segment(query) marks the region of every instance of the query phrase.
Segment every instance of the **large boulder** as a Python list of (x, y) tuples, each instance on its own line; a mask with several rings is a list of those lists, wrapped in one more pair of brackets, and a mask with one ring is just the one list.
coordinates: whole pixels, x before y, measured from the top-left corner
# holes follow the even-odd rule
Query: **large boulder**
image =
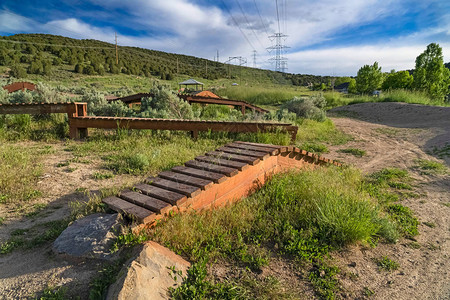
[(177, 280), (174, 280), (174, 276), (173, 269), (182, 272), (182, 277), (186, 277), (186, 272), (191, 264), (170, 250), (154, 242), (150, 241), (141, 246), (140, 251), (135, 259), (130, 261), (126, 264), (121, 277), (111, 286), (108, 291), (107, 299), (116, 299), (120, 300), (131, 299), (169, 299), (169, 287), (175, 288), (181, 284), (181, 276), (177, 275)]
[(53, 243), (53, 251), (59, 254), (65, 255), (74, 258), (84, 258), (107, 259), (112, 257), (110, 250), (112, 243), (116, 237), (116, 233), (120, 226), (118, 218), (118, 214), (107, 214), (99, 213), (97, 214), (93, 214), (75, 221), (67, 228), (60, 235)]

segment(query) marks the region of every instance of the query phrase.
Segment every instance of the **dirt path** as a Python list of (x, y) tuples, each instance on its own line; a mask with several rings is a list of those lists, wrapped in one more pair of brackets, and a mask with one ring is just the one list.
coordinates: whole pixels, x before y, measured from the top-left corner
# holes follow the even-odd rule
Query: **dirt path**
[[(425, 153), (434, 147), (441, 147), (450, 142), (450, 108), (431, 107), (393, 103), (367, 103), (335, 109), (333, 113), (347, 111), (359, 119), (341, 118), (333, 118), (337, 127), (356, 138), (352, 142), (333, 148), (328, 157), (342, 160), (359, 168), (367, 174), (381, 169), (394, 167), (408, 170), (411, 177), (415, 179), (414, 192), (420, 194), (420, 198), (408, 198), (401, 203), (411, 208), (420, 221), (419, 234), (414, 241), (405, 239), (394, 245), (379, 245), (374, 249), (357, 246), (351, 248), (335, 257), (344, 274), (341, 279), (343, 287), (349, 291), (350, 298), (356, 298), (373, 293), (370, 299), (450, 299), (450, 206), (450, 175), (424, 175), (414, 167), (419, 159), (436, 161), (450, 165), (449, 157), (440, 160)], [(387, 256), (401, 264), (399, 269), (390, 273), (378, 269), (374, 260)], [(360, 158), (336, 151), (345, 148), (356, 148), (365, 150), (367, 154)]]

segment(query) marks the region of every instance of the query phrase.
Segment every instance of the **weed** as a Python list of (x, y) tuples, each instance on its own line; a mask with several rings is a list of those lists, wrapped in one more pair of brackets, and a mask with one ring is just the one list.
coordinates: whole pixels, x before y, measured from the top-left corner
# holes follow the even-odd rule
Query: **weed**
[(412, 186), (409, 184), (402, 182), (388, 182), (387, 184), (392, 188), (397, 189), (401, 189), (412, 190)]
[(5, 221), (5, 217), (0, 217), (0, 226), (3, 225), (4, 221)]
[(395, 138), (399, 136), (402, 131), (402, 130), (394, 128), (376, 128), (373, 130), (379, 133), (383, 134), (391, 138)]
[(102, 199), (112, 195), (117, 195), (121, 187), (117, 187), (110, 189), (104, 189), (100, 190), (100, 194), (88, 194), (89, 200), (87, 201), (73, 201), (68, 204), (71, 209), (71, 219), (77, 219), (90, 214), (102, 212), (105, 212), (106, 206), (102, 201)]
[(28, 217), (33, 217), (37, 215), (43, 210), (47, 207), (47, 204), (42, 203), (38, 203), (33, 205), (32, 206), (32, 210), (25, 214)]
[(129, 254), (123, 256), (114, 262), (104, 265), (95, 278), (94, 277), (89, 286), (90, 287), (89, 294), (89, 299), (94, 300), (101, 300), (105, 299), (106, 293), (108, 288), (119, 276), (120, 271), (125, 261), (129, 258)]
[(392, 260), (386, 256), (383, 257), (379, 259), (376, 259), (377, 266), (382, 270), (390, 272), (390, 271), (397, 270), (400, 264)]
[(435, 155), (440, 158), (442, 159), (450, 156), (450, 144), (446, 144), (446, 145), (440, 148), (436, 147), (432, 147), (434, 148), (430, 151), (430, 154)]
[(363, 295), (367, 297), (370, 297), (374, 295), (376, 293), (368, 287), (364, 287), (363, 291)]
[(447, 207), (450, 207), (450, 202), (444, 203), (441, 202), (441, 204)]
[(43, 300), (63, 300), (67, 299), (67, 294), (66, 296), (67, 290), (67, 289), (63, 287), (47, 287), (43, 292), (41, 296), (36, 299)]
[(65, 167), (70, 165), (70, 161), (64, 161), (66, 162), (61, 162), (56, 165), (56, 167), (60, 168), (61, 167)]
[(365, 155), (366, 155), (366, 151), (360, 149), (354, 148), (345, 148), (347, 149), (342, 149), (337, 151), (343, 153), (348, 153), (353, 155), (357, 157), (361, 157)]
[(335, 293), (338, 289), (338, 281), (336, 275), (340, 272), (339, 268), (331, 266), (331, 267), (324, 264), (319, 265), (315, 267), (309, 274), (308, 278), (312, 285), (317, 295), (323, 299), (335, 299), (336, 297)]
[(240, 294), (240, 290), (230, 284), (220, 283), (212, 283), (207, 278), (207, 269), (206, 267), (207, 259), (203, 259), (203, 260), (192, 265), (187, 271), (187, 276), (184, 280), (181, 286), (175, 289), (170, 288), (169, 291), (173, 299), (236, 299), (243, 298)]
[(437, 246), (430, 242), (429, 241), (426, 245), (426, 248), (433, 251), (441, 249), (440, 248), (440, 246)]
[(92, 178), (96, 180), (100, 180), (109, 179), (114, 177), (114, 174), (110, 173), (95, 172), (92, 174)]
[(399, 231), (406, 236), (410, 237), (414, 236), (418, 234), (418, 229), (419, 221), (414, 216), (411, 210), (407, 207), (403, 206), (399, 204), (391, 204), (386, 207), (386, 210), (391, 218), (396, 224)]
[(409, 243), (406, 245), (410, 248), (415, 249), (420, 249), (421, 247), (420, 243), (413, 241)]
[(309, 152), (316, 153), (328, 153), (329, 151), (327, 146), (323, 144), (310, 143), (306, 142), (301, 145), (300, 148)]
[(441, 174), (445, 174), (447, 171), (447, 167), (443, 164), (435, 161), (421, 159), (417, 160), (416, 159), (416, 164), (415, 168), (419, 170), (421, 174), (426, 175)]
[(323, 122), (319, 122), (311, 120), (305, 119), (298, 124), (300, 128), (297, 137), (296, 144), (300, 145), (304, 143), (325, 143), (333, 145), (339, 145), (347, 143), (349, 141), (354, 140), (351, 136), (337, 129), (333, 123), (329, 118)]
[(436, 226), (436, 224), (432, 222), (423, 222), (421, 223), (431, 228), (435, 228)]
[(17, 230), (13, 230), (10, 234), (12, 236), (17, 236), (24, 235), (30, 230), (26, 229), (15, 229)]
[(74, 167), (68, 167), (68, 169), (67, 167), (65, 171), (69, 173), (75, 172), (74, 171), (78, 168)]

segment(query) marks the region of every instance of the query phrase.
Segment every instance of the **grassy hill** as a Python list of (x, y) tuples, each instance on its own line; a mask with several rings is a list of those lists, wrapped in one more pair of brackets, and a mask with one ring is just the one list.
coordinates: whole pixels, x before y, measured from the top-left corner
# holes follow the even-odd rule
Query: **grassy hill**
[[(80, 78), (79, 74), (90, 75), (118, 75), (122, 74), (163, 80), (169, 83), (186, 78), (193, 77), (210, 82), (213, 81), (220, 85), (231, 81), (241, 84), (260, 85), (275, 84), (304, 86), (310, 83), (317, 84), (329, 82), (329, 77), (283, 73), (247, 67), (226, 64), (196, 57), (134, 47), (118, 46), (119, 59), (117, 64), (115, 46), (116, 45), (95, 40), (81, 40), (58, 36), (43, 34), (19, 34), (10, 36), (0, 36), (0, 66), (19, 68), (19, 72), (13, 72), (14, 77), (24, 77), (32, 79), (46, 79), (45, 81), (56, 81), (63, 84), (68, 80), (73, 80)], [(1, 70), (6, 71), (6, 67)]]

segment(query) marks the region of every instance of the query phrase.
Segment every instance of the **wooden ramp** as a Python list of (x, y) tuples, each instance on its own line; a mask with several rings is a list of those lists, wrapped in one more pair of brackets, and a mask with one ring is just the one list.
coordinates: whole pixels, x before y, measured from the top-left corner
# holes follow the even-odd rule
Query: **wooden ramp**
[(188, 209), (202, 209), (220, 206), (237, 200), (247, 195), (251, 191), (260, 186), (272, 175), (293, 168), (312, 168), (318, 165), (331, 164), (340, 166), (341, 164), (297, 148), (292, 146), (282, 146), (242, 142), (234, 142), (197, 157), (193, 160), (186, 162), (184, 166), (177, 166), (168, 171), (163, 171), (156, 177), (149, 178), (144, 182), (122, 192), (118, 195), (103, 199), (104, 203), (114, 210), (132, 218), (137, 224), (150, 225), (172, 211), (178, 212)]

